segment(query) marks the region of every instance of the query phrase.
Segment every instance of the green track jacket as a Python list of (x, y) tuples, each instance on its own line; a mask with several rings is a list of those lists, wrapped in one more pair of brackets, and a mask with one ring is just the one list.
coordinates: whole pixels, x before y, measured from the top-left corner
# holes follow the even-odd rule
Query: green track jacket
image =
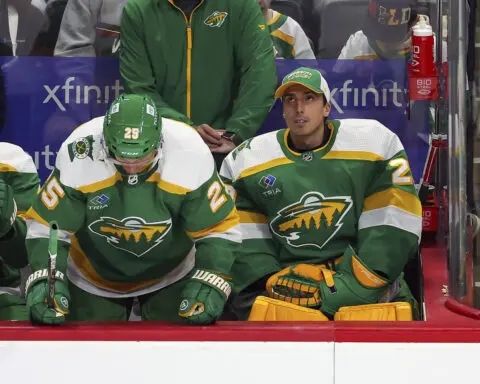
[(188, 18), (173, 0), (130, 0), (125, 6), (121, 23), (122, 42), (120, 56), (120, 71), (125, 83), (125, 92), (148, 93), (156, 102), (162, 116), (181, 121), (194, 126), (206, 123), (217, 129), (223, 129), (234, 132), (244, 140), (254, 136), (266, 117), (273, 102), (273, 96), (277, 81), (273, 47), (265, 21), (256, 0), (202, 0)]

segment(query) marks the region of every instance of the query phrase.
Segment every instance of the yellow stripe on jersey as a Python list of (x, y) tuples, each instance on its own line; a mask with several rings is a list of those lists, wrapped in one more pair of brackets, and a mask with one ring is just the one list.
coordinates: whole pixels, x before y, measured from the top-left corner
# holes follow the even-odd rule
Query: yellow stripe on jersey
[(185, 231), (189, 236), (195, 239), (204, 237), (210, 234), (217, 233), (221, 233), (226, 232), (232, 228), (238, 225), (240, 221), (238, 212), (234, 207), (227, 217), (221, 222), (213, 226), (203, 230), (199, 231)]
[(394, 206), (404, 211), (420, 217), (422, 216), (422, 209), (421, 204), (418, 198), (415, 194), (410, 193), (398, 188), (389, 188), (389, 189), (378, 192), (366, 198), (364, 202), (363, 212), (390, 206)]
[(191, 189), (186, 188), (169, 182), (161, 179), (161, 178), (160, 174), (156, 173), (154, 173), (145, 181), (149, 182), (153, 182), (157, 183), (158, 188), (170, 193), (180, 195), (185, 195), (190, 192), (191, 192)]
[(148, 280), (141, 282), (133, 282), (129, 283), (123, 282), (112, 282), (101, 277), (93, 267), (88, 258), (80, 246), (75, 236), (71, 237), (70, 255), (76, 267), (86, 279), (96, 286), (104, 289), (126, 293), (148, 287), (157, 283), (161, 280), (161, 278)]
[(0, 163), (0, 172), (18, 172), (18, 170), (14, 167), (8, 164), (2, 163)]
[(239, 210), (238, 212), (240, 220), (240, 223), (245, 224), (249, 223), (260, 224), (264, 224), (268, 223), (268, 220), (266, 216), (262, 214), (252, 212), (244, 211)]
[(273, 36), (276, 37), (286, 42), (290, 45), (294, 45), (295, 41), (295, 39), (294, 37), (287, 34), (278, 29), (270, 33), (272, 37)]
[(25, 213), (24, 218), (25, 220), (29, 220), (29, 219), (38, 221), (40, 223), (46, 226), (49, 226), (49, 223), (44, 219), (43, 219), (32, 207), (28, 209), (29, 210)]
[(23, 221), (27, 220), (26, 215), (27, 212), (25, 211), (17, 211), (17, 217), (23, 220)]
[(257, 165), (253, 166), (242, 171), (238, 177), (237, 180), (247, 177), (265, 170), (276, 167), (277, 166), (289, 164), (293, 163), (293, 161), (285, 157), (281, 157), (281, 158), (274, 159), (264, 163)]
[(381, 161), (385, 159), (383, 157), (375, 153), (363, 151), (331, 151), (324, 156), (323, 155), (323, 159), (340, 159), (351, 160), (376, 161)]
[(116, 184), (117, 182), (122, 180), (122, 177), (120, 173), (116, 172), (114, 175), (104, 180), (99, 181), (94, 183), (79, 187), (75, 188), (79, 191), (83, 193), (92, 193), (112, 186)]
[(272, 25), (276, 22), (277, 22), (281, 15), (281, 14), (277, 12), (275, 16), (269, 21), (268, 20), (267, 25)]

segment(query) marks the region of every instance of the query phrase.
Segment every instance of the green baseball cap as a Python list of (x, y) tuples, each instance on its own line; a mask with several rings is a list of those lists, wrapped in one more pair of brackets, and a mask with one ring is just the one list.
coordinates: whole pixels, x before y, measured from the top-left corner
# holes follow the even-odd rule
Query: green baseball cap
[(313, 92), (319, 94), (324, 94), (328, 104), (330, 101), (330, 90), (328, 84), (325, 79), (319, 71), (311, 68), (305, 67), (301, 67), (286, 75), (283, 79), (282, 84), (278, 88), (275, 93), (275, 98), (281, 98), (284, 94), (285, 90), (292, 85), (299, 84), (304, 86), (309, 89)]

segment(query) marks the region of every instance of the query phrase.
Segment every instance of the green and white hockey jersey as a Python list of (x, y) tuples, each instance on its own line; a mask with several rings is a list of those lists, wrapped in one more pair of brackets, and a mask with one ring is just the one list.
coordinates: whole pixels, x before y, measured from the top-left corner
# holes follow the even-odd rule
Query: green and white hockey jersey
[(234, 254), (241, 241), (238, 229), (239, 218), (232, 199), (225, 190), (216, 170), (211, 153), (196, 131), (184, 123), (162, 118), (161, 156), (158, 166), (142, 176), (122, 177), (110, 160), (106, 160), (106, 154), (102, 143), (103, 117), (98, 117), (77, 128), (62, 145), (56, 159), (55, 168), (43, 187), (32, 207), (27, 213), (28, 223), (27, 247), (32, 271), (47, 268), (48, 222), (56, 220), (60, 229), (57, 268), (65, 272), (72, 283), (89, 293), (106, 297), (130, 297), (155, 291), (176, 282), (188, 274), (194, 266), (229, 276), (234, 259)]
[(13, 226), (13, 231), (0, 240), (0, 295), (7, 293), (19, 295), (20, 274), (18, 269), (27, 266), (27, 257), (25, 244), (26, 226), (23, 216), (30, 206), (35, 198), (39, 187), (40, 182), (35, 165), (30, 155), (23, 151), (20, 147), (10, 143), (0, 142), (0, 177), (4, 182), (12, 187), (17, 207), (17, 216)]
[[(342, 256), (349, 246), (357, 250), (358, 257), (353, 266), (356, 278), (367, 289), (381, 289), (398, 278), (408, 260), (417, 250), (422, 228), (422, 214), (406, 154), (398, 137), (376, 120), (356, 119), (328, 121), (332, 134), (326, 145), (316, 150), (296, 154), (287, 144), (288, 129), (264, 134), (243, 143), (225, 159), (221, 169), (221, 175), (236, 201), (240, 222), (243, 244), (232, 271), (238, 291), (262, 278), (293, 264), (321, 264), (335, 260)], [(337, 284), (340, 277), (338, 273), (334, 278)]]
[(277, 58), (292, 59), (315, 59), (315, 56), (305, 33), (300, 25), (292, 18), (281, 14), (276, 11), (270, 9), (269, 11), (272, 12), (272, 19), (268, 22), (268, 26), (274, 47), (275, 57)]

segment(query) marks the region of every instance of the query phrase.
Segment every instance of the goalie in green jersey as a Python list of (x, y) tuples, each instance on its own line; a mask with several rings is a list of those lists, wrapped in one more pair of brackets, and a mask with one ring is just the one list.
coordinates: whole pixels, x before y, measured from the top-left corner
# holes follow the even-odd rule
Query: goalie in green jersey
[[(127, 320), (134, 297), (139, 299), (143, 320), (180, 321), (195, 324), (210, 324), (220, 316), (232, 288), (230, 273), (235, 251), (241, 242), (238, 226), (239, 218), (233, 203), (217, 173), (211, 153), (196, 131), (187, 124), (160, 117), (154, 103), (148, 96), (124, 94), (112, 102), (105, 116), (93, 119), (75, 130), (60, 148), (54, 169), (27, 214), (29, 225), (27, 240), (28, 256), (33, 272), (26, 281), (27, 304), (32, 321), (36, 323), (58, 324), (66, 321), (91, 321)], [(57, 223), (58, 246), (55, 261), (56, 268), (52, 306), (45, 301), (50, 296), (48, 260), (49, 223), (53, 221)]]
[[(264, 296), (263, 302), (250, 313), (250, 319), (270, 320), (281, 319), (306, 320), (317, 314), (319, 319), (335, 318), (380, 319), (407, 319), (416, 313), (415, 303), (402, 276), (405, 263), (417, 253), (422, 227), (422, 213), (406, 153), (397, 135), (375, 120), (359, 119), (329, 120), (331, 94), (327, 82), (318, 70), (302, 67), (285, 76), (275, 96), (282, 99), (284, 115), (288, 128), (258, 136), (242, 144), (225, 159), (221, 169), (221, 175), (236, 200), (243, 242), (232, 271), (237, 293), (233, 308), (240, 318), (247, 319), (253, 300), (258, 296)], [(408, 309), (410, 315), (398, 317), (399, 309)], [(308, 309), (300, 310), (285, 303)], [(356, 306), (347, 314), (345, 309)]]
[(36, 195), (40, 183), (35, 165), (31, 157), (19, 147), (10, 143), (0, 142), (0, 320), (28, 320), (25, 302), (20, 289), (21, 281), (21, 274), (20, 269), (27, 266), (27, 255), (25, 245), (25, 238), (27, 230), (23, 215), (30, 206)]

